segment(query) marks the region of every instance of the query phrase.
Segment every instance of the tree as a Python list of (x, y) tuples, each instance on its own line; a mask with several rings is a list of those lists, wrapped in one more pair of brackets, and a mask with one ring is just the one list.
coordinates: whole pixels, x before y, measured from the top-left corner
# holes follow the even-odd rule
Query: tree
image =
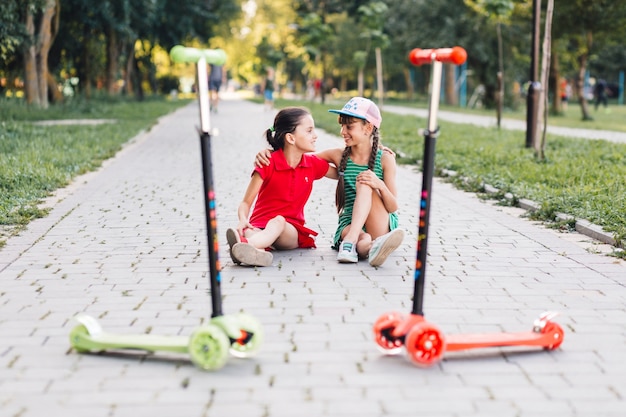
[(584, 93), (584, 83), (590, 57), (599, 49), (598, 45), (610, 44), (617, 31), (622, 30), (626, 24), (626, 0), (555, 0), (554, 20), (555, 38), (563, 37), (568, 39), (568, 50), (575, 56), (578, 68), (575, 86), (575, 94), (578, 98), (582, 114), (582, 120), (592, 120), (589, 110), (587, 98)]
[(545, 149), (547, 128), (548, 88), (549, 68), (551, 60), (551, 48), (552, 40), (551, 35), (552, 21), (554, 6), (554, 0), (548, 0), (545, 17), (545, 25), (543, 45), (542, 50), (543, 50), (540, 81), (544, 87), (540, 91), (538, 103), (538, 125), (536, 128), (537, 133), (541, 129), (542, 134), (541, 139), (537, 136), (533, 145), (535, 149), (535, 154), (538, 159), (545, 160)]
[(382, 71), (382, 65), (381, 48), (386, 47), (389, 42), (387, 35), (383, 33), (384, 24), (388, 8), (383, 2), (375, 1), (371, 3), (362, 5), (358, 9), (358, 17), (357, 21), (363, 28), (361, 31), (361, 37), (365, 39), (365, 49), (354, 52), (354, 59), (358, 67), (358, 95), (364, 96), (364, 84), (363, 80), (364, 76), (363, 72), (367, 61), (367, 57), (372, 46), (375, 48), (376, 60), (376, 67), (378, 91), (378, 105), (382, 107), (384, 93)]
[(497, 115), (497, 126), (500, 127), (504, 100), (504, 64), (503, 51), (502, 28), (503, 23), (507, 23), (509, 20), (514, 8), (512, 0), (464, 0), (466, 4), (473, 10), (480, 14), (486, 15), (489, 19), (495, 21), (498, 47), (498, 62), (497, 85), (496, 101)]
[(23, 54), (25, 94), (27, 103), (44, 108), (48, 108), (48, 55), (50, 48), (58, 29), (60, 8), (59, 0), (46, 0), (41, 6), (30, 3), (25, 3), (25, 27), (30, 39), (28, 45)]
[[(475, 73), (482, 83), (489, 68), (491, 54), (491, 48), (483, 46), (489, 43), (489, 37), (482, 31), (480, 22), (475, 13), (468, 13), (468, 9), (462, 0), (443, 0), (435, 2), (424, 0), (420, 0), (409, 2), (402, 0), (390, 0), (385, 2), (390, 7), (385, 24), (385, 31), (391, 41), (390, 49), (396, 56), (386, 60), (402, 63), (402, 69), (406, 80), (407, 88), (411, 89), (411, 72), (415, 70), (409, 65), (407, 57), (409, 52), (415, 48), (435, 48), (457, 46), (465, 47), (468, 52), (468, 65), (475, 68)], [(446, 81), (444, 85), (446, 102), (450, 104), (455, 95), (454, 68), (450, 65), (445, 65)], [(417, 87), (425, 93), (429, 78), (429, 68), (425, 67), (416, 70), (423, 74), (424, 83)]]

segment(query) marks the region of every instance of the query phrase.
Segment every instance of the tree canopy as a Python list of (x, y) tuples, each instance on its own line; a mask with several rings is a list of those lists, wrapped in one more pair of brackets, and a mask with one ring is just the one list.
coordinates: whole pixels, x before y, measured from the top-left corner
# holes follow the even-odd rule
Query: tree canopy
[[(129, 94), (141, 99), (145, 90), (158, 91), (160, 86), (173, 84), (170, 64), (163, 56), (175, 44), (224, 48), (229, 56), (227, 67), (230, 76), (246, 86), (259, 82), (267, 67), (277, 68), (277, 83), (300, 93), (310, 79), (322, 79), (326, 88), (357, 89), (360, 79), (366, 94), (372, 95), (377, 84), (375, 47), (381, 51), (384, 90), (397, 92), (426, 91), (428, 74), (423, 69), (411, 67), (406, 57), (412, 48), (462, 46), (468, 51), (467, 80), (470, 91), (482, 85), (485, 91), (485, 105), (493, 105), (497, 90), (497, 72), (505, 73), (505, 104), (512, 106), (528, 76), (532, 23), (531, 0), (385, 0), (143, 0), (4, 0), (0, 5), (0, 75), (2, 92), (24, 88), (28, 103), (43, 105), (47, 99), (59, 100), (58, 91), (66, 91), (70, 79), (73, 93), (89, 96), (96, 90), (109, 94)], [(589, 74), (615, 82), (626, 67), (626, 0), (556, 0), (553, 23), (553, 51), (559, 61), (557, 77), (576, 79), (580, 87)]]

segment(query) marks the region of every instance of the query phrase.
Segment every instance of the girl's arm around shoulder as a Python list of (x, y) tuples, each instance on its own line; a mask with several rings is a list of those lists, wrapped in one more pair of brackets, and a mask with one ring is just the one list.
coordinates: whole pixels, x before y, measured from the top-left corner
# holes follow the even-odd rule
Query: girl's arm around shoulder
[(328, 170), (325, 175), (325, 177), (337, 180), (339, 176), (338, 175), (338, 171), (336, 167), (332, 165), (328, 165)]
[(330, 163), (335, 165), (336, 167), (340, 164), (343, 151), (343, 148), (334, 148), (332, 149), (328, 149), (315, 153), (318, 157)]

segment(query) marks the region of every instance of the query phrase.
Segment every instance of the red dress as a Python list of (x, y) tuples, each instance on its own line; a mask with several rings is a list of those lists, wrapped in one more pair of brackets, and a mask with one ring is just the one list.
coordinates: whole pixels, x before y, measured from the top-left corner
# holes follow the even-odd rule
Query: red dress
[(294, 168), (289, 166), (282, 150), (273, 151), (269, 166), (257, 167), (253, 170), (261, 176), (263, 183), (256, 199), (250, 221), (253, 226), (262, 229), (266, 227), (268, 221), (280, 214), (298, 230), (298, 245), (302, 248), (309, 248), (316, 247), (314, 238), (318, 233), (305, 227), (304, 208), (312, 190), (313, 181), (324, 177), (329, 168), (329, 163), (311, 154), (304, 154), (299, 164)]

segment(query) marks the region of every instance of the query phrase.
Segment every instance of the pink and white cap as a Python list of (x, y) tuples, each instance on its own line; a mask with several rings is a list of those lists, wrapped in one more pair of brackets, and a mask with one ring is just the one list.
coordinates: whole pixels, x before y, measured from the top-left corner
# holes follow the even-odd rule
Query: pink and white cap
[(378, 106), (370, 100), (362, 97), (353, 97), (347, 102), (341, 110), (329, 110), (329, 112), (347, 116), (349, 116), (365, 120), (373, 124), (375, 127), (380, 128), (382, 117)]

